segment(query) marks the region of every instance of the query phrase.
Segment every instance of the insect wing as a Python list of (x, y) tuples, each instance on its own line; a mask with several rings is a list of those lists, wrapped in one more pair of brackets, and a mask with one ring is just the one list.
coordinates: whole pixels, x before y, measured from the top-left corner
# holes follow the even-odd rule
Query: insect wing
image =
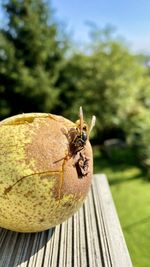
[(88, 136), (89, 136), (92, 130), (96, 123), (96, 116), (94, 114), (92, 117), (91, 124), (89, 129)]
[(81, 106), (79, 111), (80, 123), (80, 134), (82, 132), (84, 120), (83, 119), (83, 110)]

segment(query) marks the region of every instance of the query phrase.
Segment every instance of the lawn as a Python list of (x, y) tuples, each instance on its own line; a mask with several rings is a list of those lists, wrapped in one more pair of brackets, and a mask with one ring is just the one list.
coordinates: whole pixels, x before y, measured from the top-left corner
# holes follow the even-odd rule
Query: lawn
[(134, 267), (149, 267), (150, 265), (150, 205), (150, 182), (140, 168), (133, 163), (127, 161), (123, 163), (119, 163), (113, 162), (101, 156), (101, 154), (96, 150), (94, 153), (94, 164), (95, 162), (94, 171), (96, 173), (105, 173), (109, 181), (110, 187), (117, 210), (126, 241), (132, 261)]

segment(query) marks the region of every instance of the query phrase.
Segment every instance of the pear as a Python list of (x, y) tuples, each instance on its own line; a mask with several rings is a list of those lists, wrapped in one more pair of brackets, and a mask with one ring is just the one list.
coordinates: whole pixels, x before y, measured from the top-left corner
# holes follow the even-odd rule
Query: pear
[[(45, 230), (60, 224), (74, 214), (81, 206), (87, 194), (91, 184), (93, 169), (93, 162), (92, 149), (88, 138), (82, 142), (77, 134), (77, 125), (64, 117), (46, 113), (28, 113), (14, 116), (6, 119), (0, 122), (0, 227), (19, 232), (37, 232)], [(79, 140), (77, 148), (79, 148), (74, 150), (70, 144), (74, 144)], [(72, 138), (72, 132), (74, 135), (74, 141)]]

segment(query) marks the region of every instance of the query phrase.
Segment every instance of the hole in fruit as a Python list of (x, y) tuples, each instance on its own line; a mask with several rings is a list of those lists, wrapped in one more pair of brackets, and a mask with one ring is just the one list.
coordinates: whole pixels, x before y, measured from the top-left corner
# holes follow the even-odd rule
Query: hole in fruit
[(80, 152), (79, 155), (79, 157), (75, 164), (76, 169), (78, 176), (78, 178), (82, 178), (86, 176), (88, 174), (89, 170), (89, 158), (88, 158)]

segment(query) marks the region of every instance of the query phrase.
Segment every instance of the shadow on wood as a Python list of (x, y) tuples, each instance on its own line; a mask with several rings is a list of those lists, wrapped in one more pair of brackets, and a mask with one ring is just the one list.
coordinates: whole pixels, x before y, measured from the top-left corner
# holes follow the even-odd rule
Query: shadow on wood
[[(0, 228), (0, 267), (8, 267), (6, 266), (13, 267), (11, 266), (16, 267), (22, 263), (28, 262), (32, 257), (33, 255), (33, 261), (35, 257), (35, 254), (40, 254), (40, 250), (45, 247), (47, 243), (51, 238), (54, 233), (55, 229), (55, 228), (50, 229), (46, 231), (38, 233), (19, 233), (7, 230)], [(42, 256), (41, 259), (42, 261)]]

